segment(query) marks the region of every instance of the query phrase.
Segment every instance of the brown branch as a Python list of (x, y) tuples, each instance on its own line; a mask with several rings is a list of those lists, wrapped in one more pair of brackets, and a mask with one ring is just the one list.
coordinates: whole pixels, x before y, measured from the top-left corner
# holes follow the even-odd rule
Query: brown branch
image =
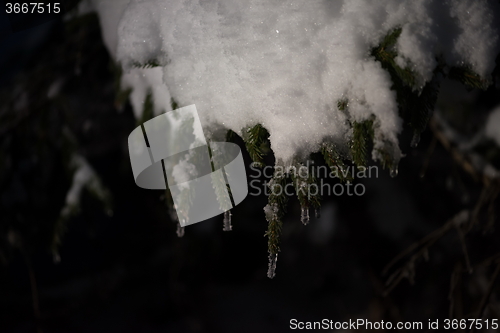
[(470, 258), (468, 252), (466, 243), (465, 239), (465, 235), (460, 226), (457, 226), (456, 229), (459, 236), (459, 238), (464, 256), (465, 258), (466, 267), (469, 274), (472, 274), (473, 270), (473, 269), (470, 262)]
[(432, 131), (434, 135), (444, 148), (449, 151), (450, 154), (457, 164), (459, 164), (476, 182), (481, 181), (484, 185), (488, 186), (492, 183), (498, 183), (500, 182), (498, 178), (493, 178), (489, 175), (485, 174), (483, 170), (477, 170), (471, 162), (467, 154), (461, 151), (457, 148), (456, 144), (451, 141), (444, 133), (441, 129), (434, 115), (429, 122), (429, 126)]
[(473, 166), (469, 161), (456, 147), (441, 130), (434, 116), (429, 120), (429, 125), (434, 135), (445, 149), (449, 151), (453, 159), (467, 172), (468, 172), (475, 181), (478, 181), (480, 178), (477, 172)]
[[(461, 224), (466, 218), (469, 214), (468, 211), (462, 211), (456, 215), (448, 221), (441, 227), (432, 232), (424, 237), (420, 240), (414, 243), (397, 255), (394, 259), (389, 262), (383, 270), (382, 274), (386, 275), (390, 268), (400, 260), (420, 247), (424, 246), (428, 249), (435, 241), (445, 234), (456, 224)], [(421, 253), (424, 254), (424, 252)]]
[(458, 228), (469, 219), (469, 212), (465, 210), (457, 214), (451, 219), (444, 224), (444, 225), (413, 244), (396, 256), (383, 270), (383, 275), (385, 275), (393, 265), (406, 256), (418, 249), (420, 249), (410, 257), (406, 264), (398, 269), (387, 279), (386, 284), (387, 288), (384, 293), (384, 295), (388, 295), (399, 283), (404, 278), (408, 278), (412, 285), (415, 272), (415, 264), (418, 259), (422, 257), (427, 259), (429, 248), (433, 245), (453, 227), (457, 227)]
[[(491, 295), (497, 278), (500, 273), (500, 263), (498, 263), (494, 272), (491, 278), (487, 289), (481, 300), (480, 305), (476, 313), (475, 318), (477, 320), (482, 318), (490, 297)], [(473, 327), (470, 332), (473, 333), (474, 331), (474, 327)]]

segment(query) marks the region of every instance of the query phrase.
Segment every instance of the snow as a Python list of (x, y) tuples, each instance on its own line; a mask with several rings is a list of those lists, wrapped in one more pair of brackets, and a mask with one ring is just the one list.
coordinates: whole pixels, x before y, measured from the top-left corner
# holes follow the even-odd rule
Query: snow
[(172, 175), (174, 179), (175, 183), (181, 189), (189, 189), (189, 180), (196, 178), (198, 174), (196, 166), (193, 164), (188, 162), (191, 156), (191, 151), (183, 157), (185, 159), (181, 159), (178, 163), (173, 166)]
[(160, 67), (143, 69), (139, 68), (133, 68), (129, 71), (123, 74), (121, 79), (122, 89), (132, 88), (130, 99), (134, 112), (136, 118), (140, 118), (143, 111), (144, 102), (148, 93), (151, 93), (154, 98), (154, 113), (158, 115), (164, 112), (171, 111), (171, 98), (168, 89), (162, 80), (163, 73)]
[(491, 139), (495, 141), (498, 146), (500, 147), (500, 105), (493, 110), (491, 112), (486, 123), (486, 136)]
[(78, 209), (80, 203), (80, 199), (83, 189), (86, 188), (94, 192), (95, 195), (102, 201), (106, 200), (107, 195), (106, 190), (102, 185), (97, 175), (86, 159), (82, 155), (74, 154), (72, 158), (71, 165), (76, 169), (73, 175), (72, 184), (66, 195), (65, 202), (65, 206), (62, 208), (60, 216), (64, 217), (68, 217), (73, 211)]
[[(113, 57), (116, 53), (116, 49), (118, 41), (117, 28), (119, 22), (130, 0), (89, 0), (99, 15), (104, 44), (105, 44)], [(81, 12), (85, 13), (86, 11), (85, 1), (83, 1), (79, 9)]]
[(79, 206), (80, 198), (83, 188), (96, 176), (93, 170), (86, 160), (82, 156), (78, 155), (74, 155), (71, 164), (76, 168), (75, 172), (73, 176), (72, 184), (66, 195), (65, 201), (65, 205), (62, 210), (61, 213), (62, 216), (66, 216), (70, 214), (72, 210)]
[[(450, 65), (470, 65), (473, 70), (485, 78), (490, 78), (498, 48), (498, 22), (499, 4), (493, 1), (480, 0), (418, 1), (382, 0), (377, 1), (361, 0), (344, 1), (322, 0), (299, 1), (239, 0), (227, 1), (205, 0), (92, 0), (102, 22), (104, 39), (109, 50), (128, 72), (123, 76), (123, 85), (134, 89), (131, 100), (136, 116), (141, 115), (143, 102), (149, 90), (153, 95), (156, 114), (170, 110), (170, 96), (181, 106), (196, 104), (205, 133), (210, 137), (222, 126), (241, 134), (244, 128), (260, 123), (269, 131), (271, 146), (278, 160), (289, 164), (295, 156), (301, 158), (318, 149), (326, 138), (339, 145), (347, 145), (351, 134), (349, 122), (366, 120), (372, 115), (376, 116), (375, 148), (385, 147), (387, 142), (391, 144), (393, 156), (400, 156), (398, 138), (402, 125), (389, 75), (370, 55), (370, 51), (392, 28), (401, 27), (402, 32), (396, 46), (398, 52), (397, 63), (418, 73), (418, 86), (430, 81), (439, 54)], [(338, 111), (336, 104), (341, 98), (349, 101), (347, 112)], [(162, 66), (153, 68), (134, 68), (134, 64), (144, 64), (153, 60)], [(374, 149), (373, 158), (379, 157)]]

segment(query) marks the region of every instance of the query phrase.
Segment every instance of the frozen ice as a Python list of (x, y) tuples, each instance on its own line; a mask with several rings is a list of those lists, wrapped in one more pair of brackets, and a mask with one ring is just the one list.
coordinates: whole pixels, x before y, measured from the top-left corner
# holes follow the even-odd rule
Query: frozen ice
[(301, 209), (301, 221), (303, 225), (308, 225), (310, 220), (309, 212), (309, 208), (307, 207), (302, 206)]
[(274, 278), (276, 274), (276, 268), (277, 264), (278, 254), (269, 254), (268, 272), (267, 273), (268, 278)]
[(223, 231), (230, 231), (232, 230), (231, 219), (231, 215), (232, 215), (230, 211), (229, 210), (224, 212), (223, 223)]

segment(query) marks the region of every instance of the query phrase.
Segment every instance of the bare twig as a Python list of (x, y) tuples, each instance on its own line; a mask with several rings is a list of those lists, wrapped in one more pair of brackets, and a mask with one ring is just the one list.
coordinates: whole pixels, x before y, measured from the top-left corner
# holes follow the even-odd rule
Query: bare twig
[[(460, 144), (461, 150), (458, 145), (460, 140), (456, 134), (451, 134), (452, 130), (441, 117), (435, 115), (429, 120), (429, 125), (435, 137), (450, 154), (455, 161), (476, 181), (480, 181), (487, 186), (494, 182), (499, 183), (499, 176), (500, 172), (470, 151), (470, 147), (464, 149), (464, 143)], [(469, 143), (465, 146), (471, 146)]]
[(465, 233), (468, 233), (473, 227), (473, 226), (477, 224), (479, 219), (479, 214), (481, 210), (481, 209), (487, 202), (491, 192), (490, 187), (491, 186), (484, 186), (481, 193), (479, 198), (472, 212), (470, 222), (465, 231)]
[[(483, 316), (485, 309), (487, 305), (497, 278), (500, 273), (500, 263), (498, 263), (494, 272), (491, 278), (486, 291), (481, 300), (480, 305), (477, 311), (475, 316), (476, 320), (481, 319)], [(474, 327), (473, 327), (470, 332), (473, 333), (474, 331)]]
[(465, 235), (460, 226), (457, 226), (456, 229), (459, 236), (460, 241), (462, 248), (463, 253), (465, 258), (466, 266), (467, 270), (469, 274), (472, 274), (473, 270), (470, 261), (470, 257), (469, 257), (466, 243), (465, 239)]
[(451, 229), (454, 226), (458, 228), (468, 220), (470, 215), (468, 211), (464, 210), (457, 214), (440, 228), (431, 233), (409, 247), (398, 255), (384, 268), (383, 273), (385, 275), (393, 265), (406, 256), (418, 249), (409, 259), (406, 264), (396, 270), (388, 279), (386, 283), (387, 288), (384, 293), (384, 295), (388, 295), (399, 283), (404, 278), (408, 278), (412, 284), (415, 272), (415, 263), (420, 257), (427, 258), (429, 248)]
[(480, 177), (478, 173), (467, 157), (461, 153), (443, 132), (438, 125), (436, 118), (432, 117), (429, 122), (429, 125), (434, 135), (439, 141), (445, 149), (449, 151), (453, 159), (468, 173), (475, 181), (479, 181)]

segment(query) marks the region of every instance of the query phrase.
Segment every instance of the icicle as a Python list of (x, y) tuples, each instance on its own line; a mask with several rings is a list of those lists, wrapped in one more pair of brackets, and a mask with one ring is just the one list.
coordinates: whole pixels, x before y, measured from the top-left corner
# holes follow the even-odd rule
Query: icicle
[(398, 174), (398, 167), (397, 165), (393, 165), (391, 168), (390, 172), (390, 176), (393, 178), (397, 176)]
[(415, 132), (412, 138), (411, 143), (412, 144), (410, 144), (412, 148), (416, 148), (418, 145), (420, 141), (420, 134), (416, 132)]
[(231, 215), (232, 215), (230, 211), (229, 210), (224, 212), (223, 225), (223, 231), (230, 231), (232, 230), (231, 219)]
[(318, 209), (315, 209), (315, 218), (318, 219), (322, 216), (321, 215), (320, 208), (316, 208)]
[(307, 225), (308, 224), (310, 219), (309, 214), (309, 209), (306, 207), (302, 206), (301, 209), (301, 222), (305, 225)]
[(181, 226), (179, 222), (177, 224), (177, 229), (176, 231), (177, 235), (179, 238), (184, 236), (184, 227)]
[(271, 279), (275, 277), (276, 273), (276, 269), (278, 254), (269, 254), (269, 260), (267, 276)]

